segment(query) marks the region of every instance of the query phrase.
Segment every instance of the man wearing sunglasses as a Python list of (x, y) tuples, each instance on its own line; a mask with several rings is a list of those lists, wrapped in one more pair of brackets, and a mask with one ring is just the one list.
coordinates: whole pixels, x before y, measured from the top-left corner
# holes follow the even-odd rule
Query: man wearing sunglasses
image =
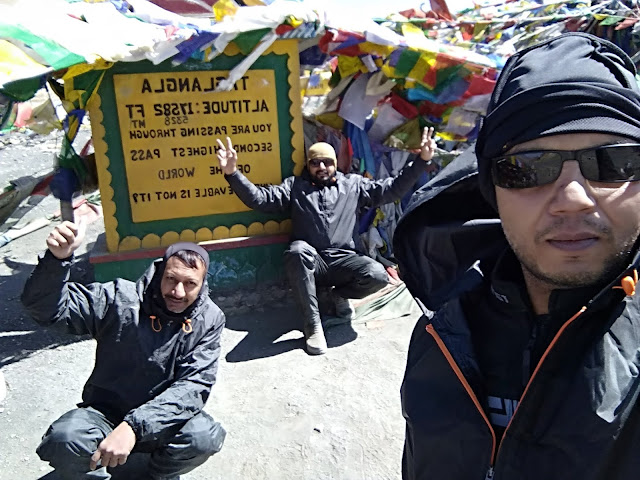
[(394, 246), (407, 285), (426, 311), (412, 335), (402, 393), (403, 411), (407, 424), (402, 476), (407, 479), (632, 479), (640, 475), (640, 292), (638, 284), (640, 217), (640, 96), (634, 64), (622, 50), (607, 41), (582, 33), (569, 33), (526, 49), (510, 57), (497, 81), (474, 151), (462, 155), (415, 195), (396, 231)]
[(432, 127), (423, 131), (420, 158), (408, 164), (396, 177), (378, 181), (372, 181), (360, 175), (344, 175), (336, 169), (336, 155), (332, 146), (323, 142), (313, 144), (308, 150), (306, 167), (301, 176), (287, 178), (281, 185), (258, 187), (237, 170), (237, 154), (229, 137), (226, 146), (219, 140), (218, 158), (225, 177), (236, 194), (248, 207), (265, 212), (289, 212), (292, 220), (292, 242), (284, 255), (284, 267), (292, 289), (303, 316), (303, 329), (307, 354), (320, 355), (326, 353), (327, 347), (319, 310), (316, 286), (332, 287), (337, 317), (333, 324), (351, 321), (354, 312), (348, 298), (363, 298), (388, 284), (388, 275), (384, 267), (374, 260), (355, 251), (353, 237), (358, 209), (365, 207), (371, 208), (400, 199), (415, 183), (432, 159), (435, 149)]

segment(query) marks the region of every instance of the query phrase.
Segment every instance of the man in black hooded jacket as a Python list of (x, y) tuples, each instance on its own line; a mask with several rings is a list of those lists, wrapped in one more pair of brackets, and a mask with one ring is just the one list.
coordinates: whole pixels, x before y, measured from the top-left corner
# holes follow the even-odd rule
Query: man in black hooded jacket
[(150, 453), (148, 473), (150, 479), (173, 479), (195, 468), (221, 449), (225, 434), (224, 429), (202, 410), (215, 380), (220, 349), (220, 338), (225, 322), (224, 313), (209, 299), (206, 278), (209, 260), (207, 252), (196, 244), (184, 242), (170, 246), (162, 259), (155, 261), (137, 283), (121, 279), (106, 283), (93, 283), (87, 286), (68, 281), (73, 253), (82, 243), (85, 227), (80, 223), (64, 222), (53, 230), (47, 239), (48, 250), (42, 255), (23, 292), (22, 302), (39, 324), (77, 335), (90, 334), (97, 342), (95, 366), (85, 386), (79, 408), (66, 413), (50, 426), (37, 450), (41, 459), (49, 462), (63, 479), (109, 479), (111, 475), (107, 468), (124, 464), (132, 451)]
[(218, 139), (218, 158), (226, 179), (236, 194), (247, 207), (264, 212), (283, 212), (291, 214), (292, 228), (291, 243), (284, 254), (284, 268), (298, 305), (302, 312), (306, 350), (309, 355), (320, 355), (326, 353), (327, 347), (318, 306), (316, 285), (332, 288), (338, 322), (351, 321), (354, 312), (348, 298), (363, 298), (388, 284), (388, 275), (384, 267), (376, 261), (355, 251), (353, 237), (357, 211), (361, 208), (371, 208), (400, 199), (416, 182), (425, 169), (433, 168), (432, 161), (436, 146), (432, 126), (423, 130), (419, 158), (407, 164), (397, 176), (382, 180), (374, 181), (359, 175), (344, 175), (337, 170), (335, 149), (325, 141), (313, 144), (308, 149), (306, 167), (300, 176), (287, 177), (280, 185), (256, 186), (237, 169), (238, 156), (229, 137), (226, 146)]
[(476, 143), (477, 164), (471, 151), (462, 155), (415, 195), (396, 231), (395, 250), (407, 285), (426, 312), (412, 334), (402, 392), (402, 406), (407, 425), (403, 467), (403, 479), (494, 480), (568, 479), (593, 480), (636, 479), (640, 473), (640, 300), (636, 290), (639, 264), (638, 239), (640, 232), (640, 96), (634, 64), (623, 51), (611, 43), (584, 33), (566, 34), (521, 51), (508, 60), (498, 80)]

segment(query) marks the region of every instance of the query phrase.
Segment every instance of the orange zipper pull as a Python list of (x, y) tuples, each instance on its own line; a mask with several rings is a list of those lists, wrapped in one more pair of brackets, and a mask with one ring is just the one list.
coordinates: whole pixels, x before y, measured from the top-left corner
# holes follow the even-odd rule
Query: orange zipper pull
[(633, 276), (626, 276), (622, 278), (620, 282), (620, 286), (614, 286), (613, 289), (622, 289), (627, 296), (633, 296), (636, 291), (636, 286), (639, 280), (638, 276), (638, 272), (635, 268), (633, 271)]
[(158, 327), (156, 328), (155, 324), (156, 318), (157, 320), (156, 316), (151, 315), (150, 317), (152, 329), (156, 332), (160, 332), (162, 330), (162, 326), (160, 320), (157, 321)]
[(185, 319), (182, 326), (182, 330), (186, 333), (191, 333), (193, 329), (191, 323), (191, 319)]

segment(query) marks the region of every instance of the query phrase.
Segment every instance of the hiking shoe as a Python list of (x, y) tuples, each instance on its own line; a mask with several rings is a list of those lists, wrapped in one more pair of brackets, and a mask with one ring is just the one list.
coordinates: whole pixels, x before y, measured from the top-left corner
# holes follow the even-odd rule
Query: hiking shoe
[(322, 327), (320, 323), (317, 324), (313, 326), (310, 334), (305, 333), (306, 350), (309, 355), (322, 355), (326, 353), (327, 349), (327, 344)]

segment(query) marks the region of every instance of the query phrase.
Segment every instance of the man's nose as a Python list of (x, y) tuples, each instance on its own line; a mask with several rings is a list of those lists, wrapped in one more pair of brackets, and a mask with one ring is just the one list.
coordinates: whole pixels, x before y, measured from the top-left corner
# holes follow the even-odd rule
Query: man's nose
[(595, 205), (595, 200), (593, 194), (593, 189), (584, 177), (581, 172), (577, 161), (570, 160), (564, 162), (561, 173), (557, 180), (553, 183), (553, 198), (550, 206), (553, 213), (561, 213), (576, 212), (593, 208)]
[(185, 291), (184, 286), (182, 282), (178, 282), (175, 287), (174, 290), (174, 296), (180, 298), (181, 298), (185, 295)]

